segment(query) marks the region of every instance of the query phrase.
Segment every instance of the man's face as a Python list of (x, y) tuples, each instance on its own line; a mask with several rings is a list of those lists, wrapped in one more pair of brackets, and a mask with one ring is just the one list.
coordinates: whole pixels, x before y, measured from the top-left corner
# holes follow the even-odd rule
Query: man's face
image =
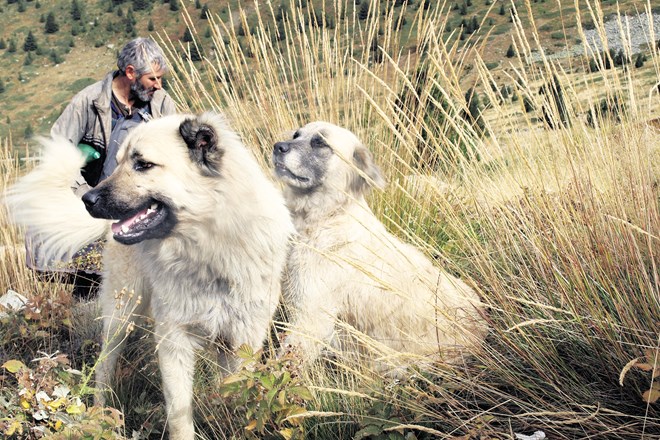
[(162, 88), (162, 78), (165, 72), (166, 71), (159, 66), (155, 64), (152, 66), (152, 70), (133, 80), (131, 84), (131, 90), (135, 97), (145, 102), (150, 102), (155, 91)]

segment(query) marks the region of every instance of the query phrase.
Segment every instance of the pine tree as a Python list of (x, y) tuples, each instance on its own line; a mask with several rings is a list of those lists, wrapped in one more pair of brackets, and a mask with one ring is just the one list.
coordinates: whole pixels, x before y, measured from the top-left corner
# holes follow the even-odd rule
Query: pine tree
[(7, 52), (12, 53), (16, 52), (16, 43), (13, 39), (9, 41), (9, 46), (8, 44)]
[(150, 32), (152, 32), (154, 29), (154, 24), (152, 20), (153, 19), (150, 19), (147, 26), (147, 30)]
[(5, 85), (1, 78), (0, 79), (0, 94), (4, 93), (6, 89)]
[(467, 14), (467, 5), (465, 2), (460, 6), (459, 13), (459, 14), (463, 16)]
[(171, 0), (169, 2), (170, 6), (169, 10), (175, 12), (178, 11), (180, 9), (179, 0)]
[(195, 0), (195, 8), (197, 9), (201, 9), (201, 4), (200, 0)]
[(205, 3), (202, 7), (201, 9), (200, 16), (201, 19), (208, 19), (210, 13), (208, 5)]
[(27, 123), (29, 124), (25, 127), (24, 134), (24, 138), (27, 139), (31, 138), (33, 136), (34, 132), (32, 126), (30, 122)]
[(58, 32), (59, 28), (59, 26), (56, 20), (55, 16), (53, 12), (49, 12), (49, 13), (46, 18), (45, 27), (45, 33), (50, 34), (52, 34)]
[(512, 58), (517, 55), (516, 54), (516, 53), (512, 43), (511, 43), (506, 52), (506, 57), (508, 58)]
[(189, 27), (186, 27), (186, 28), (182, 37), (182, 41), (185, 42), (191, 42), (193, 41), (193, 37)]
[(635, 63), (635, 68), (640, 68), (644, 65), (645, 59), (644, 55), (640, 53), (639, 53), (636, 58)]
[(368, 18), (369, 14), (370, 5), (369, 4), (369, 0), (363, 0), (360, 5), (359, 13), (358, 14), (358, 18), (361, 20), (365, 20)]
[(148, 9), (149, 5), (149, 1), (147, 0), (133, 0), (133, 9), (136, 11), (144, 10)]
[(478, 31), (480, 27), (479, 21), (478, 20), (476, 16), (473, 16), (470, 23), (471, 25), (472, 31), (471, 31), (472, 33)]
[(36, 51), (38, 47), (38, 45), (36, 39), (33, 34), (30, 30), (26, 38), (23, 46), (23, 50), (26, 52)]
[(4, 39), (5, 38), (0, 38), (0, 50), (2, 50), (6, 49), (6, 43)]
[(501, 5), (498, 13), (500, 14), (498, 15), (504, 16), (506, 13), (505, 7), (503, 2), (502, 4), (501, 2)]
[(81, 8), (77, 0), (73, 0), (72, 2), (71, 9), (71, 16), (74, 21), (80, 21), (82, 17), (82, 13)]

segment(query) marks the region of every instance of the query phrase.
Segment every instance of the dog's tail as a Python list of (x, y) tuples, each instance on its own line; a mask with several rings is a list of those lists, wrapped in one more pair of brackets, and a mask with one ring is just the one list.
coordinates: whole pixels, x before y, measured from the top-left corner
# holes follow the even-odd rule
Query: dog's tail
[(15, 224), (26, 227), (31, 240), (38, 245), (39, 258), (45, 258), (44, 261), (57, 260), (67, 261), (77, 251), (86, 245), (105, 236), (109, 228), (108, 220), (95, 219), (88, 214), (81, 199), (75, 195), (71, 187), (85, 161), (83, 153), (75, 146), (63, 138), (48, 139), (43, 137), (40, 141), (42, 148), (42, 153), (38, 165), (31, 171), (7, 189), (4, 202), (8, 206), (10, 218)]

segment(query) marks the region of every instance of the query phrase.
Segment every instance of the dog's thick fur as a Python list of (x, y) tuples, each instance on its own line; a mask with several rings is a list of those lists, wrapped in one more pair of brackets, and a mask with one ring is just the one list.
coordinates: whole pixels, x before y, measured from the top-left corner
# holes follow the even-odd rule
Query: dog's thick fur
[(7, 199), (15, 221), (28, 227), (43, 243), (42, 249), (48, 257), (66, 257), (84, 244), (109, 233), (103, 257), (104, 272), (99, 301), (104, 322), (102, 358), (96, 374), (97, 385), (104, 386), (110, 382), (129, 322), (144, 314), (153, 318), (171, 439), (192, 439), (194, 435), (192, 412), (192, 393), (195, 351), (210, 341), (221, 341), (226, 350), (220, 359), (229, 371), (238, 365), (231, 351), (246, 343), (258, 350), (266, 338), (272, 317), (280, 298), (280, 282), (293, 225), (281, 194), (262, 172), (255, 160), (219, 115), (172, 115), (140, 125), (130, 133), (118, 154), (118, 167), (110, 177), (83, 196), (83, 201), (75, 197), (68, 184), (84, 162), (76, 147), (62, 140), (46, 140), (43, 159), (40, 165), (11, 188)]
[(364, 197), (372, 185), (382, 186), (384, 181), (369, 152), (350, 131), (325, 122), (313, 122), (299, 129), (290, 140), (274, 144), (273, 161), (276, 174), (285, 185), (284, 194), (298, 232), (285, 272), (284, 299), (289, 309), (291, 332), (286, 339), (289, 344), (302, 347), (301, 352), (311, 360), (318, 356), (324, 342), (337, 349), (346, 350), (337, 322), (348, 324), (383, 345), (392, 362), (380, 367), (397, 369), (410, 363), (410, 356), (406, 355), (396, 359), (398, 353), (414, 354), (417, 362), (442, 358), (454, 362), (465, 349), (473, 349), (481, 343), (485, 330), (476, 293), (462, 281), (438, 269), (420, 251), (389, 233), (368, 207)]

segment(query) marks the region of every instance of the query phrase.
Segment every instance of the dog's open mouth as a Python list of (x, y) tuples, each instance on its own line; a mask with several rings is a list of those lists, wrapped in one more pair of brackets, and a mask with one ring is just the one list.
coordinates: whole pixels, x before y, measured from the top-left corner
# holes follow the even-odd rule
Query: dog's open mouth
[(168, 234), (172, 229), (175, 223), (174, 216), (171, 212), (164, 204), (153, 201), (145, 207), (139, 210), (131, 215), (112, 224), (112, 231), (114, 239), (123, 244), (134, 244), (147, 239), (158, 238), (162, 238)]

